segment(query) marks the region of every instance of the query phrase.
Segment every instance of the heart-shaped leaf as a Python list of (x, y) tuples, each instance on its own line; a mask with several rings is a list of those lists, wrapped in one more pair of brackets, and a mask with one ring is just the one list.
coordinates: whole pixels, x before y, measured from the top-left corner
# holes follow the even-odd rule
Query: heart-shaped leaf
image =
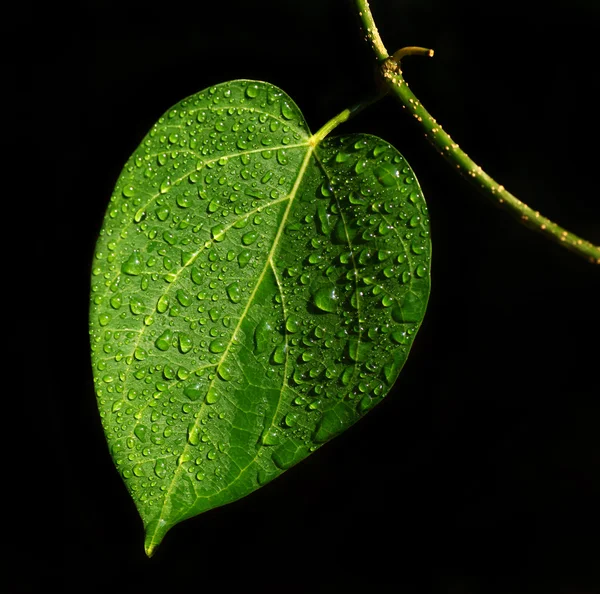
[(94, 377), (100, 413), (112, 456), (137, 506), (146, 528), (146, 551), (150, 556), (170, 527), (187, 518), (245, 496), (282, 473), (359, 419), (384, 397), (398, 376), (424, 315), (429, 292), (430, 239), (426, 205), (412, 170), (397, 150), (379, 138), (362, 134), (325, 139), (311, 135), (298, 107), (283, 91), (267, 83), (235, 81), (212, 87), (182, 101), (161, 117), (128, 161), (115, 187), (98, 241), (93, 268), (90, 323)]

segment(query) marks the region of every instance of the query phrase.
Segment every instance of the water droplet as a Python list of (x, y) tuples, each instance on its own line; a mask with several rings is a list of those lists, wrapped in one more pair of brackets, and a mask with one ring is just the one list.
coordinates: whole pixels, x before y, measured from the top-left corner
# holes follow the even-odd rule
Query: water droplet
[(141, 274), (143, 270), (143, 265), (141, 260), (139, 250), (134, 250), (127, 260), (123, 263), (121, 269), (123, 273), (133, 276), (137, 276)]
[(420, 223), (420, 217), (418, 214), (414, 214), (409, 221), (409, 226), (413, 228), (418, 226)]
[(168, 309), (169, 305), (169, 300), (167, 296), (166, 295), (162, 295), (159, 299), (156, 307), (158, 312), (160, 313), (164, 313)]
[(394, 302), (394, 298), (387, 294), (383, 296), (381, 302), (384, 307), (388, 307), (392, 305)]
[(257, 85), (249, 85), (247, 88), (245, 93), (248, 98), (252, 99), (256, 97), (257, 97), (258, 93), (259, 90)]
[(354, 368), (352, 367), (346, 367), (343, 372), (340, 379), (341, 379), (342, 384), (347, 385), (349, 384), (354, 374)]
[(254, 332), (255, 352), (259, 354), (263, 353), (268, 350), (270, 343), (271, 338), (273, 335), (273, 328), (268, 321), (263, 319), (257, 325)]
[(190, 196), (185, 194), (181, 194), (177, 195), (176, 200), (177, 205), (181, 208), (189, 208), (192, 204), (192, 200)]
[(157, 340), (156, 338), (155, 345), (159, 350), (164, 351), (168, 350), (170, 348), (173, 335), (172, 331), (166, 329)]
[(249, 250), (242, 250), (238, 255), (238, 263), (240, 267), (240, 268), (244, 268), (249, 262), (252, 256), (252, 252)]
[(161, 478), (161, 479), (165, 477), (167, 473), (166, 467), (166, 463), (165, 459), (161, 458), (160, 458), (158, 459), (157, 459), (155, 464), (154, 471), (157, 477)]
[(234, 373), (232, 368), (225, 363), (223, 363), (217, 368), (217, 372), (220, 378), (224, 381), (229, 381), (234, 378)]
[(294, 115), (294, 113), (291, 107), (286, 101), (282, 101), (281, 104), (281, 112), (284, 118), (289, 120), (293, 119)]
[(144, 306), (140, 299), (133, 297), (132, 297), (129, 304), (131, 312), (135, 315), (137, 315), (142, 314), (144, 310)]
[(362, 173), (368, 166), (368, 161), (366, 160), (360, 160), (356, 163), (355, 168), (355, 172), (358, 174)]
[(408, 333), (407, 332), (398, 330), (391, 333), (391, 337), (396, 343), (401, 344), (403, 345), (408, 343), (409, 339)]
[(284, 418), (284, 422), (287, 427), (294, 427), (298, 422), (299, 418), (299, 414), (295, 412), (289, 412)]
[(210, 343), (209, 348), (210, 352), (215, 353), (221, 353), (225, 351), (227, 347), (227, 342), (224, 340), (219, 338), (214, 340)]
[(166, 178), (160, 185), (159, 191), (162, 194), (166, 193), (171, 186), (171, 183), (170, 178)]
[(179, 349), (184, 355), (192, 349), (193, 343), (191, 338), (185, 334), (181, 333), (179, 336)]
[(189, 385), (184, 388), (184, 395), (187, 396), (190, 400), (195, 401), (199, 399), (202, 395), (202, 386), (200, 382), (196, 382)]
[(208, 391), (205, 399), (207, 404), (213, 404), (217, 402), (219, 398), (219, 394), (214, 386), (211, 386)]
[(423, 254), (425, 252), (426, 248), (425, 246), (421, 244), (416, 240), (411, 244), (411, 249), (414, 254), (419, 255)]
[(320, 192), (323, 197), (330, 197), (332, 194), (332, 190), (328, 182), (323, 182), (320, 187)]
[(334, 286), (325, 286), (316, 291), (313, 296), (314, 303), (320, 310), (331, 313), (335, 313), (338, 307), (339, 297)]
[(211, 228), (211, 235), (214, 241), (218, 242), (222, 241), (225, 237), (225, 226), (221, 224), (219, 224)]
[(288, 332), (293, 333), (297, 333), (300, 328), (301, 322), (300, 318), (296, 315), (292, 314), (288, 318), (285, 325)]
[(191, 299), (189, 295), (183, 290), (179, 289), (176, 294), (177, 299), (182, 306), (187, 307), (191, 304)]
[(288, 163), (287, 152), (287, 151), (283, 149), (279, 149), (277, 152), (277, 160), (280, 165), (285, 165)]
[(135, 427), (134, 432), (135, 436), (142, 442), (146, 442), (148, 434), (148, 428), (145, 426), (140, 424)]
[(285, 362), (287, 354), (287, 344), (281, 344), (276, 347), (273, 353), (273, 362), (277, 364), (282, 364)]
[(257, 240), (259, 234), (255, 231), (250, 231), (242, 236), (242, 243), (245, 245), (249, 245), (253, 243)]
[(227, 286), (227, 289), (226, 289), (228, 296), (232, 303), (239, 303), (242, 297), (240, 283), (236, 281)]

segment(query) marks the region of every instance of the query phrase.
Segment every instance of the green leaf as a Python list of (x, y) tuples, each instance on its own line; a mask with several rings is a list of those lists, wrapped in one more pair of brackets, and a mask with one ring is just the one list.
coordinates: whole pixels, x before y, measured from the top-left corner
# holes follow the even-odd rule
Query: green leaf
[(146, 551), (150, 556), (170, 528), (185, 519), (241, 498), (278, 476), (363, 416), (386, 395), (399, 374), (424, 315), (429, 292), (430, 240), (426, 205), (412, 170), (398, 151), (380, 138), (360, 134), (321, 140), (323, 134), (312, 136), (295, 102), (279, 89), (263, 82), (235, 81), (212, 87), (180, 102), (161, 117), (126, 164), (112, 196), (98, 241), (93, 267), (90, 324), (94, 378), (100, 413), (112, 456), (135, 502), (146, 528)]

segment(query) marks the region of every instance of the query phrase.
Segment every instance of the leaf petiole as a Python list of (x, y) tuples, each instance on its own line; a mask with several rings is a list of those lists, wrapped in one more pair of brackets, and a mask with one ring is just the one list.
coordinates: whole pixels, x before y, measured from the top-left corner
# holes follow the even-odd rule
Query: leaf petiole
[(322, 126), (309, 140), (309, 142), (313, 147), (318, 145), (332, 131), (338, 126), (343, 123), (362, 112), (363, 110), (384, 97), (388, 94), (388, 90), (384, 89), (383, 91), (364, 100), (357, 103), (341, 112)]

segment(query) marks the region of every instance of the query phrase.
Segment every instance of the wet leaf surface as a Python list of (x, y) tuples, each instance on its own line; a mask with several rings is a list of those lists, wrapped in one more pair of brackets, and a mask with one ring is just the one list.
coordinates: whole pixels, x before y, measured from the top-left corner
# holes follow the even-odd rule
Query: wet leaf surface
[(398, 151), (380, 138), (363, 134), (328, 138), (317, 144), (294, 101), (271, 84), (252, 81), (233, 81), (207, 89), (180, 102), (161, 117), (126, 164), (113, 193), (97, 245), (93, 267), (90, 324), (94, 377), (100, 413), (112, 456), (138, 508), (146, 529), (146, 551), (150, 556), (170, 528), (182, 520), (246, 496), (297, 463), (362, 417), (387, 394), (400, 372), (425, 313), (430, 283), (430, 242), (427, 209), (415, 175)]

